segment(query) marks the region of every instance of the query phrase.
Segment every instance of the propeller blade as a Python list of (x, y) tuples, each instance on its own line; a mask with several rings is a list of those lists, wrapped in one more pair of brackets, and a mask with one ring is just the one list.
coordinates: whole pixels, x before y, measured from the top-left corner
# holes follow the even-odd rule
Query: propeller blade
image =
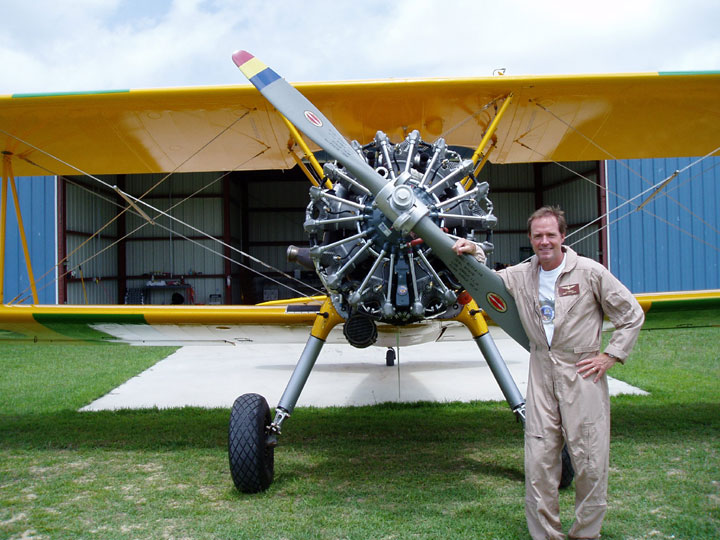
[(411, 229), (431, 247), (435, 255), (442, 260), (476, 301), (500, 327), (522, 346), (529, 350), (529, 341), (521, 323), (515, 302), (498, 275), (469, 255), (458, 256), (452, 249), (454, 242), (421, 210), (419, 201), (414, 201), (412, 214), (400, 208), (407, 200), (407, 187), (397, 197), (388, 182), (363, 160), (342, 135), (318, 109), (297, 90), (270, 68), (246, 51), (237, 51), (232, 57), (235, 64), (249, 80), (274, 107), (309, 138), (346, 167), (373, 195), (378, 208), (397, 226), (409, 220)]

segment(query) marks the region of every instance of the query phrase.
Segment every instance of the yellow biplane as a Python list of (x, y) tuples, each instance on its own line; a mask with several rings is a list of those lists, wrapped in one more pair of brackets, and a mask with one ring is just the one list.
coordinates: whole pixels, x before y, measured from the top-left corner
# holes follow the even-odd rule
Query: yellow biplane
[[(712, 153), (720, 140), (719, 73), (675, 73), (336, 82), (289, 85), (249, 53), (238, 52), (233, 59), (254, 86), (245, 86), (4, 96), (0, 98), (0, 139), (3, 151), (2, 239), (10, 191), (17, 203), (14, 176), (83, 175), (101, 182), (100, 175), (217, 171), (238, 171), (300, 168), (312, 183), (305, 225), (311, 247), (291, 250), (292, 256), (315, 270), (328, 294), (250, 306), (37, 305), (32, 268), (27, 260), (34, 303), (0, 306), (0, 339), (41, 341), (110, 340), (140, 343), (238, 342), (258, 334), (268, 325), (308, 341), (272, 419), (266, 400), (254, 393), (239, 397), (232, 409), (229, 433), (230, 467), (236, 487), (245, 492), (263, 491), (272, 483), (274, 449), (284, 421), (292, 412), (330, 330), (342, 323), (344, 339), (356, 347), (408, 345), (449, 338), (468, 339), (455, 328), (466, 326), (490, 366), (513, 412), (524, 420), (524, 400), (488, 332), (487, 316), (526, 348), (528, 343), (510, 297), (495, 274), (470, 257), (457, 257), (449, 247), (458, 236), (483, 241), (496, 223), (487, 183), (477, 177), (487, 161), (500, 164), (704, 155)], [(687, 302), (718, 308), (720, 291), (643, 296), (640, 301), (650, 313)], [(144, 199), (109, 185), (124, 202), (126, 210), (152, 222)], [(466, 158), (457, 148), (471, 149)]]

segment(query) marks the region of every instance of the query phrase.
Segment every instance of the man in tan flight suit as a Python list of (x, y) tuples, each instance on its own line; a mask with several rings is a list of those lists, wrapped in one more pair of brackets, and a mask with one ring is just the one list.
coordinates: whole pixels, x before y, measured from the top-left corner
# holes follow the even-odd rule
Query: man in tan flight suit
[[(558, 489), (561, 472), (561, 452), (565, 438), (576, 475), (575, 520), (569, 532), (570, 538), (599, 538), (606, 507), (609, 460), (610, 408), (606, 371), (618, 361), (623, 362), (632, 349), (644, 320), (643, 311), (628, 289), (604, 267), (591, 259), (579, 256), (569, 247), (563, 246), (566, 230), (564, 212), (558, 208), (546, 206), (533, 213), (528, 220), (528, 233), (535, 255), (530, 260), (497, 272), (516, 301), (522, 323), (531, 343), (530, 367), (526, 403), (525, 447), (526, 519), (533, 539), (564, 539), (559, 514)], [(453, 248), (458, 254), (469, 253), (484, 261), (482, 250), (473, 242), (460, 238)], [(604, 353), (600, 353), (603, 313), (607, 316), (616, 328)]]

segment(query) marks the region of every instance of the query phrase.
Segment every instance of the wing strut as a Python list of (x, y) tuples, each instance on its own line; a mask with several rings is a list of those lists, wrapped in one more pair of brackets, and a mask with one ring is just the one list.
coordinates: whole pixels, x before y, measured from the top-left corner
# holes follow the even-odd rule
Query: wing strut
[(7, 214), (7, 197), (8, 183), (12, 192), (18, 225), (19, 233), (22, 243), (28, 275), (32, 292), (33, 300), (33, 304), (39, 304), (37, 289), (32, 269), (28, 246), (14, 177), (12, 167), (11, 158), (9, 153), (3, 151), (3, 175), (2, 198), (0, 212), (0, 303), (2, 303), (4, 296), (4, 270)]
[[(474, 171), (474, 175), (478, 174), (485, 164), (491, 152), (495, 147), (496, 144), (493, 140), (487, 152), (483, 153), (483, 151), (492, 138), (503, 116), (508, 109), (513, 99), (513, 94), (511, 93), (506, 96), (502, 105), (488, 127), (482, 139), (474, 153), (471, 159), (475, 165)], [(464, 185), (467, 191), (472, 185), (472, 181), (469, 177)]]
[[(325, 176), (322, 167), (297, 129), (284, 115), (280, 114), (282, 119), (288, 128), (292, 137), (295, 140), (302, 150), (305, 156), (310, 162), (321, 181)], [(291, 154), (306, 175), (315, 186), (319, 188), (319, 183), (315, 178), (311, 176), (305, 165), (300, 161), (295, 153), (291, 149)], [(331, 189), (332, 185), (329, 180), (325, 180), (325, 188)]]

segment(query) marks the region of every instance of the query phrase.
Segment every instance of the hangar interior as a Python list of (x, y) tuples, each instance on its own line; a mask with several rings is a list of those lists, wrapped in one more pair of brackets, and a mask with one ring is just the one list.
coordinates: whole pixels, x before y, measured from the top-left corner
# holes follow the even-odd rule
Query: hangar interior
[[(288, 171), (266, 171), (158, 174), (103, 176), (101, 180), (151, 204), (155, 211), (142, 207), (146, 217), (135, 211), (121, 211), (129, 205), (116, 192), (84, 177), (59, 178), (58, 192), (58, 259), (68, 258), (59, 272), (58, 303), (79, 304), (172, 304), (248, 304), (315, 293), (299, 282), (321, 289), (316, 274), (286, 260), (287, 246), (308, 244), (303, 228), (310, 184), (298, 167)], [(526, 234), (526, 217), (542, 204), (558, 204), (566, 211), (569, 227), (567, 244), (582, 254), (606, 263), (606, 240), (601, 217), (605, 207), (601, 161), (552, 164), (486, 165), (479, 177), (490, 184), (490, 198), (499, 221), (491, 240), (496, 247), (490, 263), (497, 265), (516, 264), (532, 254)], [(245, 257), (242, 252), (264, 262), (267, 266)], [(571, 233), (585, 226), (575, 239)], [(173, 215), (177, 222), (161, 213)]]

